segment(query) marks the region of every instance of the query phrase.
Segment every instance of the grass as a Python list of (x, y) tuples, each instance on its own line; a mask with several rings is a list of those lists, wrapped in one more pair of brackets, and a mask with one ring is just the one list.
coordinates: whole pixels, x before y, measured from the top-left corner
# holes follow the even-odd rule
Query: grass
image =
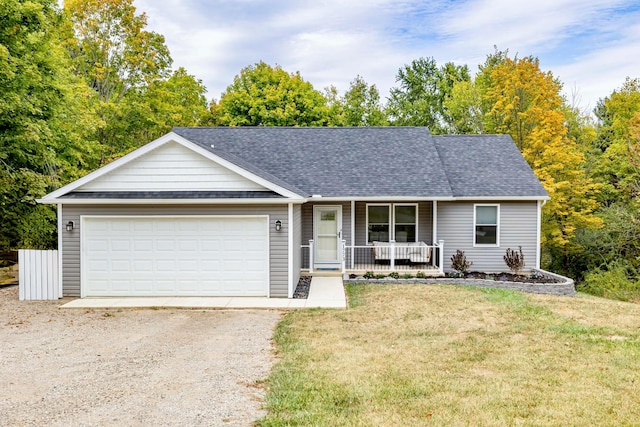
[(263, 426), (311, 426), (468, 425), (491, 426), (516, 425), (600, 425), (604, 426), (637, 425), (640, 419), (640, 306), (581, 295), (575, 298), (529, 295), (512, 291), (441, 286), (413, 286), (347, 285), (350, 310), (307, 310), (288, 313), (277, 327), (274, 337), (280, 359), (267, 382), (267, 416), (257, 422)]

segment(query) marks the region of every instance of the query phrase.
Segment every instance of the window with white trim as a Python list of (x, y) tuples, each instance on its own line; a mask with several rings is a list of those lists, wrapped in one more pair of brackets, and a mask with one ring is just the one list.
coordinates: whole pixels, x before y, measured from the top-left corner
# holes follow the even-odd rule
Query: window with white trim
[(367, 242), (370, 243), (374, 241), (388, 242), (391, 240), (398, 242), (417, 242), (418, 218), (418, 204), (367, 204)]
[(474, 207), (474, 246), (499, 246), (499, 205), (495, 204), (476, 204)]

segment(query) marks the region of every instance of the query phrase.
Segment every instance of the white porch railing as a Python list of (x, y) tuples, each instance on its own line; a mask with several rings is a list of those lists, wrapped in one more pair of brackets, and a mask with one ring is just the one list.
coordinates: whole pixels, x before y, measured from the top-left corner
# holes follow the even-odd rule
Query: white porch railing
[[(444, 241), (441, 240), (432, 245), (389, 242), (379, 246), (365, 245), (361, 246), (347, 245), (345, 240), (341, 240), (340, 260), (342, 272), (357, 271), (382, 271), (411, 270), (429, 270), (436, 271), (440, 274), (444, 274)], [(314, 241), (310, 240), (308, 245), (301, 245), (302, 268), (310, 272), (314, 272)]]

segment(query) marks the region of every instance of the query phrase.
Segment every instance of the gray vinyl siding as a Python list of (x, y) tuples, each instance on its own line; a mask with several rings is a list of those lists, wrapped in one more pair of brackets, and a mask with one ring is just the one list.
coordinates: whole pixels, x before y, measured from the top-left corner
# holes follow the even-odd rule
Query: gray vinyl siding
[(438, 240), (444, 240), (444, 263), (445, 271), (451, 271), (451, 256), (458, 250), (464, 250), (467, 260), (474, 262), (470, 270), (486, 272), (499, 272), (508, 270), (503, 258), (507, 248), (516, 249), (521, 245), (525, 259), (525, 271), (535, 267), (538, 244), (537, 237), (537, 202), (517, 202), (483, 201), (476, 203), (500, 205), (499, 241), (500, 247), (474, 247), (474, 202), (438, 202)]
[[(433, 213), (432, 202), (428, 201), (418, 202), (418, 241), (422, 241), (429, 245), (433, 243), (432, 241), (433, 235), (432, 231), (433, 225)], [(356, 202), (355, 211), (356, 211), (355, 224), (356, 235), (355, 238), (356, 246), (363, 246), (368, 245), (366, 241), (367, 237), (366, 207), (369, 202)], [(385, 202), (376, 202), (371, 203), (378, 204), (392, 203), (399, 204), (407, 203), (410, 204), (413, 202), (395, 202), (391, 201)]]
[[(143, 216), (164, 215), (269, 215), (270, 263), (270, 297), (288, 297), (288, 218), (287, 205), (262, 205), (258, 206), (238, 205), (222, 205), (216, 206), (204, 205), (65, 205), (62, 208), (62, 225), (73, 220), (75, 229), (71, 232), (61, 231), (63, 258), (62, 262), (63, 276), (63, 296), (80, 296), (80, 253), (81, 215), (139, 215)], [(283, 222), (281, 231), (275, 231), (274, 222), (279, 219)]]
[(292, 250), (293, 260), (293, 288), (294, 292), (300, 278), (302, 255), (299, 241), (300, 243), (302, 232), (302, 209), (301, 205), (293, 205), (293, 246)]

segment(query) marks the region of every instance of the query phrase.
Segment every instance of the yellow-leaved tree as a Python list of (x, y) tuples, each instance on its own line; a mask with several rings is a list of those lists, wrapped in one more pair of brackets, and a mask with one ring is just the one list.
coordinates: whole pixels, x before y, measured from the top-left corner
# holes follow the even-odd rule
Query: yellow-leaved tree
[(543, 212), (542, 234), (543, 246), (551, 259), (544, 260), (557, 268), (564, 268), (570, 254), (578, 250), (574, 238), (576, 230), (600, 228), (602, 221), (593, 214), (598, 205), (594, 196), (599, 188), (585, 173), (585, 155), (580, 146), (569, 137), (566, 124), (564, 100), (560, 93), (561, 85), (550, 72), (544, 72), (540, 68), (538, 59), (531, 57), (509, 59), (505, 52), (498, 52), (487, 60), (476, 79), (483, 102), (484, 110), (483, 128), (486, 133), (510, 134), (552, 199), (545, 205)]

